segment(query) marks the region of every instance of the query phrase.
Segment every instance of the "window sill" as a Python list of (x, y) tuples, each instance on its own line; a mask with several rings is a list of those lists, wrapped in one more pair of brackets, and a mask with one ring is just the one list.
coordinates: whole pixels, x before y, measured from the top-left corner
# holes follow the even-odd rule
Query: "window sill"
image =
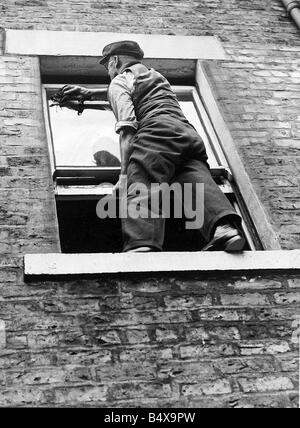
[(43, 254), (28, 254), (24, 256), (25, 272), (25, 277), (29, 279), (43, 276), (52, 278), (64, 276), (85, 276), (118, 273), (190, 272), (194, 271), (203, 272), (214, 272), (237, 271), (276, 270), (300, 270), (300, 250), (288, 250), (286, 251), (247, 251), (237, 254), (231, 254), (224, 252), (172, 252), (130, 253), (106, 253), (72, 254), (53, 253)]

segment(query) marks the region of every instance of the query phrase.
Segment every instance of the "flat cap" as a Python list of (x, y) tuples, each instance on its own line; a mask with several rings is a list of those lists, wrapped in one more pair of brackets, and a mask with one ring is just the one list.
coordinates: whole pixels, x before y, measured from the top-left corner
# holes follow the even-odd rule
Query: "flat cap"
[(103, 57), (102, 58), (99, 62), (101, 64), (105, 64), (103, 63), (107, 62), (108, 58), (113, 55), (129, 55), (134, 57), (138, 59), (142, 59), (144, 57), (144, 53), (143, 51), (138, 44), (134, 41), (121, 41), (117, 42), (114, 42), (105, 46), (102, 53)]

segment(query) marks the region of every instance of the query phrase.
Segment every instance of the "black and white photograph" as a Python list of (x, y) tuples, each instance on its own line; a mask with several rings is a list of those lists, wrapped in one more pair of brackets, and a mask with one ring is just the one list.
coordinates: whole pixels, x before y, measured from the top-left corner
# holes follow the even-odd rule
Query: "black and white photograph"
[(300, 289), (300, 0), (0, 0), (0, 408), (98, 408), (101, 426), (181, 425), (200, 426), (205, 408), (299, 408)]

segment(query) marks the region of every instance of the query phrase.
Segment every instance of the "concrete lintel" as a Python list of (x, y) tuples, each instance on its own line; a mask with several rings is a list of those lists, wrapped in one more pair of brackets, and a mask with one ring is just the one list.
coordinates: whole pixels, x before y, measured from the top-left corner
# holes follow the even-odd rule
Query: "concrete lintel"
[(171, 272), (194, 271), (205, 272), (238, 271), (271, 270), (300, 270), (300, 250), (291, 250), (289, 251), (246, 251), (242, 253), (235, 254), (231, 254), (223, 252), (178, 252), (122, 253), (62, 254), (55, 253), (41, 254), (29, 254), (25, 255), (25, 276), (29, 277), (42, 276), (80, 275), (92, 275), (114, 273), (160, 272)]
[(135, 40), (141, 45), (145, 53), (145, 58), (188, 59), (226, 59), (226, 54), (218, 38), (213, 36), (179, 36), (157, 35), (133, 34), (101, 32), (76, 32), (33, 30), (13, 30), (7, 29), (6, 34), (5, 53), (9, 54), (53, 56), (101, 56), (102, 49), (105, 45), (115, 41), (124, 40)]

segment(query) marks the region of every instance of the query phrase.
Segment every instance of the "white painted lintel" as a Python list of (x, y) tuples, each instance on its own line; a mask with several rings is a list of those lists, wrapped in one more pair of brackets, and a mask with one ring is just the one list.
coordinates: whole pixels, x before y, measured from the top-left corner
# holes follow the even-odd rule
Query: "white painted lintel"
[(140, 253), (107, 253), (73, 254), (52, 253), (42, 254), (28, 254), (24, 256), (25, 268), (25, 276), (33, 277), (38, 276), (85, 275), (91, 275), (117, 273), (160, 272), (179, 272), (188, 271), (211, 272), (269, 270), (300, 270), (300, 250), (291, 250), (289, 251), (246, 251), (241, 253), (231, 254), (223, 252), (162, 252)]
[(134, 40), (140, 44), (145, 53), (145, 58), (186, 59), (226, 59), (226, 53), (221, 43), (217, 37), (213, 36), (181, 36), (155, 35), (100, 32), (79, 32), (36, 30), (18, 30), (6, 29), (5, 54), (33, 55), (42, 56), (93, 56), (100, 57), (103, 47), (108, 44), (116, 41), (125, 40)]

